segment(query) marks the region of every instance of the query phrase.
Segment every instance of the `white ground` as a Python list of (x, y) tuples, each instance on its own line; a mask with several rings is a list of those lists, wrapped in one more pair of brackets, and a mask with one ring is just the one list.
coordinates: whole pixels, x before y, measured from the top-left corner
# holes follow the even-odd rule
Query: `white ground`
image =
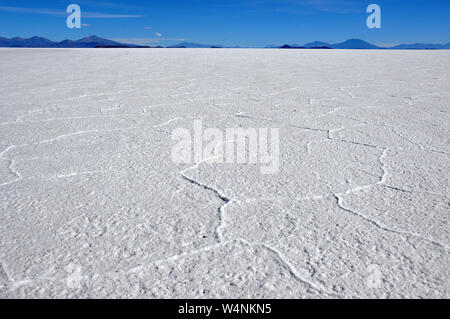
[[(105, 297), (263, 297), (322, 298), (347, 297), (450, 297), (450, 203), (449, 180), (450, 162), (450, 51), (340, 51), (191, 49), (91, 50), (1, 49), (0, 54), (0, 298)], [(281, 167), (277, 175), (262, 176), (257, 165), (220, 165), (205, 162), (191, 168), (171, 162), (171, 131), (178, 127), (192, 128), (193, 120), (202, 118), (205, 127), (280, 127)]]

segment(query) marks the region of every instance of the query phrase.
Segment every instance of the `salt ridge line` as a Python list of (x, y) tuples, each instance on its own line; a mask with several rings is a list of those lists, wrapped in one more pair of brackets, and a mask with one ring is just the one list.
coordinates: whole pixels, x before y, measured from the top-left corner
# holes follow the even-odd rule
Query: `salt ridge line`
[[(223, 221), (224, 208), (235, 201), (218, 189), (207, 185), (188, 176), (185, 174), (189, 171), (197, 168), (203, 163), (205, 163), (211, 160), (219, 158), (220, 155), (204, 159), (196, 164), (181, 171), (180, 174), (183, 179), (195, 185), (205, 189), (212, 192), (222, 200), (224, 204), (218, 208), (218, 216), (219, 222), (214, 232), (214, 236), (217, 242), (219, 243), (223, 242), (223, 237), (220, 231), (222, 227)], [(215, 144), (217, 148), (220, 145), (227, 143), (231, 141), (226, 141)]]
[(376, 185), (385, 186), (386, 179), (389, 174), (385, 168), (385, 164), (383, 160), (390, 148), (384, 148), (379, 158), (381, 165), (382, 174), (379, 181), (377, 183), (360, 186), (354, 188), (346, 191), (343, 193), (337, 193), (333, 195), (339, 208), (344, 211), (360, 218), (370, 223), (379, 229), (388, 232), (397, 234), (401, 236), (412, 236), (425, 241), (449, 251), (450, 248), (446, 245), (429, 238), (427, 238), (418, 234), (399, 229), (391, 228), (361, 213), (355, 211), (347, 207), (343, 204), (345, 196), (358, 191), (362, 191), (367, 190), (371, 188)]

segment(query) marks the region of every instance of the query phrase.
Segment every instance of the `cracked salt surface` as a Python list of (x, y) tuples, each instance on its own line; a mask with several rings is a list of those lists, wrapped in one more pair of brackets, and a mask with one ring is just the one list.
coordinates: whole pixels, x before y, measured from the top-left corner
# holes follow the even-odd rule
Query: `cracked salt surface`
[[(217, 50), (106, 50), (0, 49), (0, 128), (0, 298), (72, 298), (96, 297), (149, 298), (353, 298), (450, 297), (449, 219), (450, 119), (449, 53), (445, 51), (343, 51)], [(201, 119), (205, 127), (224, 129), (235, 127), (280, 127), (280, 173), (261, 176), (258, 165), (215, 164), (208, 160), (181, 166), (171, 161), (171, 131), (178, 127), (192, 129), (193, 121)], [(370, 284), (373, 266), (379, 269), (378, 285)]]

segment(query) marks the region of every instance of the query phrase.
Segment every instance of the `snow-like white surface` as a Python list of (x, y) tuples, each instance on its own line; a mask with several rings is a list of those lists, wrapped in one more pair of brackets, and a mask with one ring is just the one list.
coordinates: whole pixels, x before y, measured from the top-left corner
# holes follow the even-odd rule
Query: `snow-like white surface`
[[(199, 49), (167, 50), (0, 49), (0, 298), (66, 297), (214, 297), (321, 298), (350, 297), (450, 297), (449, 173), (450, 169), (450, 51), (340, 51)], [(281, 167), (277, 175), (261, 175), (258, 165), (201, 164), (191, 167), (171, 162), (171, 131), (178, 127), (191, 128), (195, 119), (202, 119), (205, 127), (280, 127)]]

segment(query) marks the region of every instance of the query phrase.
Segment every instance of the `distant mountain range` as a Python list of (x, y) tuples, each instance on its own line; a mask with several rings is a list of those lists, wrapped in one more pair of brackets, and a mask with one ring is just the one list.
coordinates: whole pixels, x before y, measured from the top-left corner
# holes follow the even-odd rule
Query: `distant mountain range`
[[(11, 39), (0, 37), (0, 47), (35, 48), (150, 48), (150, 46), (141, 46), (133, 44), (126, 44), (111, 40), (106, 39), (93, 35), (76, 41), (70, 40), (66, 40), (59, 42), (55, 42), (42, 37), (38, 37), (36, 36), (28, 39), (17, 37)], [(215, 45), (206, 45), (188, 42), (184, 42), (179, 44), (167, 47), (169, 48), (221, 48), (221, 46)], [(161, 46), (156, 47), (161, 49)]]
[(324, 49), (366, 49), (364, 50), (373, 49), (379, 49), (402, 50), (429, 50), (446, 49), (450, 49), (450, 43), (444, 44), (428, 44), (424, 43), (408, 44), (403, 44), (391, 47), (385, 47), (377, 46), (365, 41), (358, 39), (351, 39), (344, 42), (333, 44), (318, 41), (305, 44), (301, 46), (295, 45), (284, 45), (279, 48), (286, 49), (309, 49), (313, 48)]
[[(132, 44), (126, 44), (98, 37), (93, 35), (79, 40), (66, 40), (59, 42), (55, 42), (42, 37), (33, 37), (28, 39), (17, 37), (11, 39), (0, 37), (0, 47), (40, 48), (151, 48), (148, 46), (140, 46)], [(425, 43), (407, 44), (402, 44), (392, 47), (380, 47), (359, 39), (351, 39), (344, 42), (333, 44), (318, 41), (312, 42), (302, 45), (293, 44), (280, 46), (272, 45), (265, 47), (268, 48), (296, 49), (379, 49), (402, 50), (433, 50), (450, 49), (450, 43), (444, 44), (429, 44)], [(166, 48), (226, 48), (219, 45), (207, 45), (189, 42), (183, 42)], [(161, 49), (161, 46), (156, 47)]]
[(110, 40), (101, 38), (96, 36), (91, 36), (74, 41), (72, 40), (66, 40), (59, 42), (55, 42), (38, 36), (26, 39), (18, 37), (13, 38), (9, 39), (0, 37), (0, 47), (9, 47), (32, 48), (85, 48), (108, 47), (118, 47), (122, 48), (124, 47), (135, 48), (142, 47), (132, 44), (125, 44)]

